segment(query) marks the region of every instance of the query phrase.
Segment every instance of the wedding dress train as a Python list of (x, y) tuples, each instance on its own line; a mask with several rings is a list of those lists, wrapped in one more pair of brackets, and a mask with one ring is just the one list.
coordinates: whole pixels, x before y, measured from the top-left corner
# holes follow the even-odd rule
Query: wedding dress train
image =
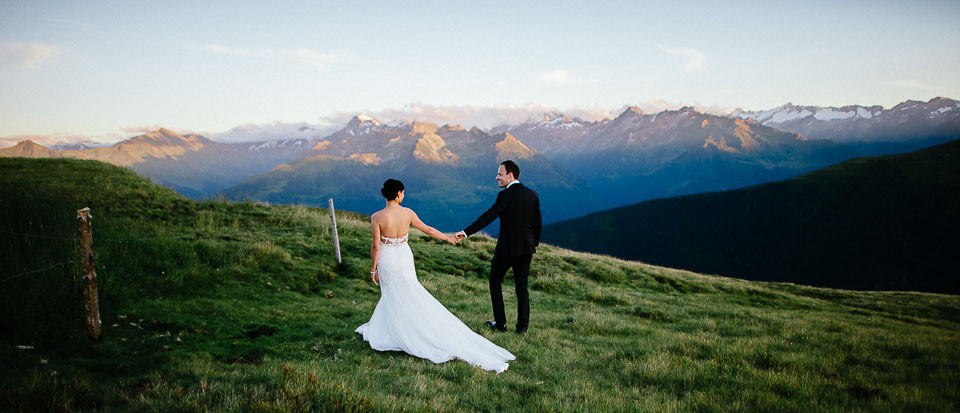
[(402, 238), (381, 237), (381, 246), (378, 261), (378, 272), (381, 297), (369, 321), (356, 329), (373, 349), (380, 351), (400, 351), (438, 363), (442, 363), (457, 358), (484, 369), (500, 373), (508, 368), (508, 361), (515, 359), (514, 355), (473, 331), (449, 311), (424, 288), (417, 279), (412, 253), (405, 234)]

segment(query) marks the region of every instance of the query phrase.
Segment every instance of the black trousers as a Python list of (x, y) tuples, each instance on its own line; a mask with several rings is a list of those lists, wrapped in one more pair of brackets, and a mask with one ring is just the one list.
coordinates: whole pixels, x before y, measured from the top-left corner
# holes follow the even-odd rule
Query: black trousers
[(490, 292), (494, 315), (494, 320), (498, 326), (506, 326), (506, 321), (502, 291), (502, 281), (508, 269), (513, 268), (518, 306), (518, 312), (516, 328), (520, 331), (525, 331), (529, 323), (529, 304), (528, 277), (532, 254), (523, 255), (521, 256), (511, 257), (493, 256), (489, 280)]

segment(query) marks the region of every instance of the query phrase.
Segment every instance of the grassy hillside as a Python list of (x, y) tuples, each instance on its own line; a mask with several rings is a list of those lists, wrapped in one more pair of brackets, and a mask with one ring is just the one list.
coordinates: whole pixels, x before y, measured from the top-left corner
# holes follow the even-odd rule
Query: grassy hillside
[[(543, 246), (532, 264), (532, 314), (529, 334), (494, 333), (482, 327), (490, 312), (485, 278), (494, 240), (480, 237), (451, 247), (414, 234), (411, 240), (422, 284), (470, 326), (519, 357), (499, 376), (456, 361), (437, 365), (401, 353), (376, 353), (352, 330), (369, 318), (380, 293), (368, 280), (369, 231), (366, 217), (340, 211), (338, 218), (345, 265), (334, 265), (328, 211), (314, 208), (188, 200), (119, 168), (90, 161), (0, 159), (0, 253), (5, 259), (0, 282), (0, 411), (388, 411), (401, 410), (750, 411), (956, 411), (960, 404), (960, 297), (915, 293), (854, 292), (713, 277)], [(76, 260), (75, 211), (88, 205), (92, 210), (104, 332), (99, 344), (85, 338), (76, 264), (54, 265)], [(508, 278), (507, 300), (513, 303)]]
[(789, 180), (732, 191), (655, 200), (602, 212), (544, 227), (544, 240), (569, 248), (607, 254), (671, 267), (757, 280), (784, 281), (839, 288), (907, 290), (960, 293), (955, 257), (960, 247), (960, 218), (960, 140), (907, 154), (858, 158)]

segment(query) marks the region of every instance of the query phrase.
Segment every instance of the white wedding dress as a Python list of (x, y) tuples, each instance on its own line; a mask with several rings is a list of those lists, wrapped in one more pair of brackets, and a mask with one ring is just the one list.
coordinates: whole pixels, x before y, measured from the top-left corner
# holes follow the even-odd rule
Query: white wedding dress
[(381, 237), (381, 245), (377, 267), (381, 292), (381, 297), (369, 321), (356, 329), (373, 349), (380, 351), (400, 351), (438, 363), (442, 363), (457, 358), (484, 369), (500, 373), (508, 368), (508, 361), (515, 359), (514, 355), (473, 331), (451, 313), (421, 285), (417, 278), (412, 253), (405, 234), (402, 238)]

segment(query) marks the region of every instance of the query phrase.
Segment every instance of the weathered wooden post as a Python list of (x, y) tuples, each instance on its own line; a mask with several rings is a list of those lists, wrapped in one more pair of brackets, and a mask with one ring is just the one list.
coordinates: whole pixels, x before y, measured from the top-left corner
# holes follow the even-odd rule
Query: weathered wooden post
[(92, 235), (91, 222), (92, 218), (89, 207), (77, 211), (77, 217), (79, 224), (81, 251), (83, 275), (83, 284), (84, 306), (86, 315), (85, 320), (89, 336), (95, 340), (99, 340), (101, 333), (101, 321), (99, 312), (98, 295), (95, 269), (94, 266), (94, 257), (92, 247)]
[(342, 264), (341, 257), (338, 235), (335, 213), (334, 208), (334, 203), (332, 198), (328, 198), (329, 209), (331, 218), (332, 228), (332, 233), (336, 259), (338, 264)]

